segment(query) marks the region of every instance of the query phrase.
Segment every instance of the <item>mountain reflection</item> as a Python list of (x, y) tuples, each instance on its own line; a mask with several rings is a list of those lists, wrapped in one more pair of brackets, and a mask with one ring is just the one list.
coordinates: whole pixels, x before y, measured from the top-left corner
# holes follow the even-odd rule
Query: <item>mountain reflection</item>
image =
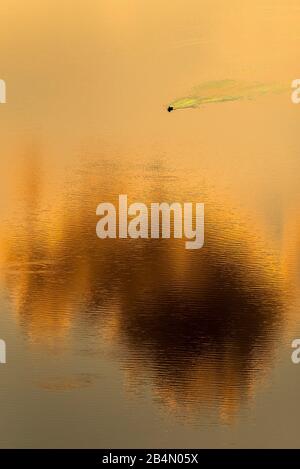
[[(98, 333), (114, 348), (125, 372), (127, 385), (134, 390), (147, 381), (151, 385), (155, 396), (170, 409), (193, 413), (198, 407), (216, 408), (223, 419), (234, 417), (243, 400), (251, 396), (258, 377), (269, 369), (282, 318), (284, 285), (280, 272), (279, 262), (257, 235), (255, 227), (242, 220), (242, 215), (217, 202), (214, 193), (207, 188), (191, 189), (198, 181), (183, 182), (180, 174), (171, 173), (159, 162), (148, 167), (137, 167), (126, 173), (105, 160), (96, 167), (85, 163), (65, 191), (53, 193), (47, 203), (43, 196), (43, 172), (37, 163), (38, 157), (33, 157), (20, 188), (21, 198), (19, 215), (15, 213), (8, 223), (2, 240), (3, 256), (2, 269), (14, 312), (30, 343), (55, 347), (59, 340), (63, 341), (75, 326), (83, 336), (95, 337)], [(118, 193), (128, 194), (129, 200), (146, 202), (177, 201), (205, 202), (206, 206), (205, 248), (195, 251), (185, 251), (183, 240), (101, 240), (96, 237), (96, 207), (100, 201), (117, 202)]]

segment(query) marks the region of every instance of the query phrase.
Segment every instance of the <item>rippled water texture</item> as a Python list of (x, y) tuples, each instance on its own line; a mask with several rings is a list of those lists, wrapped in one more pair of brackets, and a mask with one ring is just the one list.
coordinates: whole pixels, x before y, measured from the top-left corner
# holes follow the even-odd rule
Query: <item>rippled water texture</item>
[[(195, 447), (298, 446), (300, 371), (291, 361), (291, 342), (299, 333), (299, 262), (300, 242), (299, 149), (298, 128), (300, 106), (292, 105), (289, 93), (257, 92), (249, 99), (221, 99), (213, 104), (170, 114), (165, 110), (169, 103), (203, 83), (284, 83), (299, 78), (299, 36), (300, 4), (299, 0), (205, 1), (144, 2), (116, 0), (43, 2), (10, 0), (1, 7), (0, 58), (2, 76), (7, 86), (7, 103), (0, 106), (1, 168), (0, 278), (1, 294), (0, 336), (7, 344), (7, 365), (0, 365), (1, 399), (0, 447)], [(205, 204), (205, 246), (199, 250), (185, 250), (185, 239), (99, 239), (96, 235), (96, 208), (100, 202), (118, 203), (118, 194), (127, 194), (129, 202), (200, 202)]]

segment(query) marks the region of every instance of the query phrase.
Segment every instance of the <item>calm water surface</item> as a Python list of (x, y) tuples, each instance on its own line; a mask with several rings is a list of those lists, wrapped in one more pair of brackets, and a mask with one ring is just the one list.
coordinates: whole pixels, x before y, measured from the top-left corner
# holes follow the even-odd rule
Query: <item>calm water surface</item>
[[(291, 104), (289, 93), (246, 101), (211, 105), (199, 109), (166, 113), (165, 105), (205, 80), (230, 78), (252, 82), (290, 82), (300, 74), (298, 57), (300, 1), (246, 1), (196, 0), (168, 2), (79, 1), (70, 13), (70, 2), (26, 2), (26, 7), (15, 0), (4, 2), (0, 44), (1, 69), (9, 91), (7, 104), (0, 107), (1, 143), (0, 180), (1, 184), (0, 269), (1, 306), (0, 335), (7, 342), (7, 364), (0, 369), (1, 397), (0, 447), (247, 447), (299, 446), (299, 411), (300, 369), (291, 362), (291, 341), (300, 334), (299, 298), (300, 208), (299, 178), (300, 170), (298, 128), (300, 107)], [(99, 240), (96, 235), (96, 206), (101, 202), (117, 203), (119, 194), (128, 194), (129, 202), (205, 202), (205, 246), (202, 250), (186, 251), (183, 240)]]

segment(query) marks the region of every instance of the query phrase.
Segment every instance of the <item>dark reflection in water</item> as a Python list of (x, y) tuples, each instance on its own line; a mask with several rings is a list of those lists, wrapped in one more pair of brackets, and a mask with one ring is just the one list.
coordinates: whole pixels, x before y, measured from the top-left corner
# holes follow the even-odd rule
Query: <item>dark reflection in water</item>
[[(107, 340), (126, 372), (126, 385), (135, 390), (147, 382), (152, 386), (154, 395), (170, 409), (184, 412), (185, 418), (199, 407), (217, 409), (224, 420), (233, 417), (240, 407), (241, 402), (251, 396), (258, 378), (269, 369), (282, 318), (284, 284), (276, 257), (263, 245), (253, 225), (249, 225), (237, 211), (232, 211), (225, 202), (219, 203), (213, 191), (198, 182), (196, 177), (189, 176), (189, 185), (182, 183), (182, 176), (168, 170), (160, 160), (154, 165), (136, 167), (127, 171), (105, 161), (95, 166), (91, 162), (81, 166), (76, 178), (60, 193), (55, 191), (55, 198), (47, 203), (42, 200), (42, 174), (36, 158), (32, 157), (27, 176), (21, 187), (24, 196), (20, 218), (15, 215), (5, 242), (5, 279), (13, 306), (20, 324), (31, 343), (56, 347), (67, 338), (70, 331), (76, 331), (77, 337), (90, 337), (91, 345), (98, 335)], [(186, 251), (183, 240), (98, 240), (95, 230), (97, 219), (95, 212), (98, 202), (107, 201), (117, 203), (117, 196), (122, 193), (128, 194), (130, 201), (153, 202), (193, 201), (206, 203), (205, 248), (195, 251)]]

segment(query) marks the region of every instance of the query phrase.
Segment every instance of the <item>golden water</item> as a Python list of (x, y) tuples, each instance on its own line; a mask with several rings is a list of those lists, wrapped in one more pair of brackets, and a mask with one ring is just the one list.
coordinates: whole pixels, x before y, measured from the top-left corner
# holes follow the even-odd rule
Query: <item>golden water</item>
[[(2, 411), (1, 415), (0, 446), (43, 447), (189, 447), (298, 446), (300, 368), (291, 363), (291, 341), (300, 333), (298, 291), (300, 243), (299, 144), (298, 129), (300, 106), (292, 105), (289, 93), (265, 95), (263, 99), (239, 100), (168, 114), (165, 106), (200, 83), (229, 79), (250, 83), (288, 83), (300, 76), (298, 59), (300, 0), (229, 0), (147, 1), (103, 0), (45, 2), (9, 0), (1, 6), (0, 59), (2, 76), (7, 86), (7, 103), (0, 106), (1, 159), (0, 164), (1, 191), (0, 266), (1, 298), (0, 335), (7, 343), (7, 364), (0, 367)], [(183, 240), (99, 240), (96, 235), (96, 206), (101, 202), (117, 203), (119, 194), (128, 194), (129, 202), (205, 202), (205, 248), (187, 252)]]

